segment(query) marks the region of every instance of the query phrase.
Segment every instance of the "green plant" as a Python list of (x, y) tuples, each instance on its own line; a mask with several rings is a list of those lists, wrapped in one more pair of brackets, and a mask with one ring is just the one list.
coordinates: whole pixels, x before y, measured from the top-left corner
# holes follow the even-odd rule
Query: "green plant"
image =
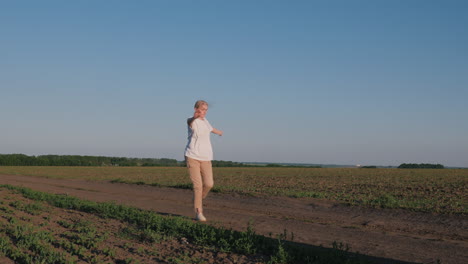
[[(91, 213), (102, 218), (112, 218), (126, 223), (130, 228), (123, 228), (130, 234), (140, 230), (134, 237), (144, 241), (156, 241), (160, 239), (178, 238), (183, 237), (191, 244), (212, 247), (217, 250), (220, 248), (224, 251), (250, 255), (255, 254), (266, 256), (272, 256), (271, 263), (310, 263), (328, 263), (330, 256), (321, 256), (319, 251), (284, 241), (287, 237), (286, 229), (277, 240), (256, 234), (250, 224), (245, 232), (241, 232), (230, 229), (219, 228), (194, 222), (182, 217), (164, 217), (153, 212), (111, 203), (98, 203), (79, 199), (74, 197), (37, 192), (27, 188), (8, 186), (3, 187), (20, 193), (26, 198), (31, 199), (69, 210), (70, 208), (84, 212)], [(34, 250), (29, 246), (36, 245), (36, 252), (44, 252), (33, 256), (38, 263), (40, 256), (41, 261), (48, 258), (69, 259), (64, 255), (53, 255), (50, 245), (58, 246), (70, 253), (88, 262), (94, 262), (102, 260), (98, 253), (103, 252), (101, 243), (107, 236), (105, 232), (99, 230), (92, 221), (68, 221), (62, 220), (57, 222), (61, 228), (67, 228), (61, 235), (61, 239), (57, 239), (45, 232), (41, 233), (34, 230), (33, 226), (22, 223), (15, 223), (15, 218), (11, 216), (8, 234), (15, 238), (15, 241), (20, 241), (19, 246), (28, 250)], [(123, 248), (128, 250), (132, 248), (134, 252), (138, 245), (133, 246), (131, 242), (125, 242)], [(9, 253), (10, 259), (17, 254), (23, 256), (21, 250), (15, 253)], [(174, 258), (173, 261), (189, 261), (184, 258), (180, 259)], [(128, 258), (133, 263), (137, 262), (136, 258)], [(351, 261), (348, 263), (360, 263)]]
[(272, 254), (270, 261), (267, 263), (273, 263), (282, 264), (289, 263), (289, 260), (290, 258), (284, 247), (282, 241), (281, 243), (281, 239), (278, 239), (278, 247), (276, 252), (273, 256)]

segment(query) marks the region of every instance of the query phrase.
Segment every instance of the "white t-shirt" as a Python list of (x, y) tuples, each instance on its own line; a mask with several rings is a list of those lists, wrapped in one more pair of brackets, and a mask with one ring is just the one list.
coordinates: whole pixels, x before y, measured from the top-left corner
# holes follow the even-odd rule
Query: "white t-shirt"
[(213, 153), (210, 138), (213, 128), (210, 124), (206, 118), (204, 120), (197, 118), (192, 123), (192, 127), (188, 126), (188, 143), (185, 149), (185, 156), (189, 157), (193, 159), (204, 161), (209, 161), (213, 160)]

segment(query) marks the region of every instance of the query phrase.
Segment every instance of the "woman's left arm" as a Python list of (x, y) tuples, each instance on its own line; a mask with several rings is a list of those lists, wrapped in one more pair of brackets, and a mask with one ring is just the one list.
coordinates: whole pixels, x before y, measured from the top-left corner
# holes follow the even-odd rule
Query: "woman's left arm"
[(213, 130), (211, 132), (220, 136), (224, 135), (223, 134), (223, 131), (213, 128)]

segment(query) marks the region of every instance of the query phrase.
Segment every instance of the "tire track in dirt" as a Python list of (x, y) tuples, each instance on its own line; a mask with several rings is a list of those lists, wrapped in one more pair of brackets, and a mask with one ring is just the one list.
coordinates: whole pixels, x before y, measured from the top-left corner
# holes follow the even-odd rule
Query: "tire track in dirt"
[[(330, 247), (334, 240), (349, 245), (351, 251), (379, 258), (377, 262), (386, 263), (410, 262), (415, 263), (435, 263), (439, 259), (444, 264), (464, 263), (468, 258), (468, 220), (463, 216), (440, 215), (399, 210), (389, 210), (342, 206), (333, 202), (310, 198), (297, 199), (276, 197), (254, 197), (229, 194), (210, 193), (206, 201), (205, 213), (210, 224), (245, 231), (250, 222), (257, 233), (273, 237), (286, 231), (289, 240), (293, 234), (295, 242), (318, 246)], [(154, 211), (159, 213), (193, 217), (192, 200), (192, 191), (179, 189), (79, 180), (67, 180), (15, 175), (0, 175), (0, 184), (8, 184), (27, 187), (39, 191), (66, 194), (89, 200), (101, 202), (110, 201)]]

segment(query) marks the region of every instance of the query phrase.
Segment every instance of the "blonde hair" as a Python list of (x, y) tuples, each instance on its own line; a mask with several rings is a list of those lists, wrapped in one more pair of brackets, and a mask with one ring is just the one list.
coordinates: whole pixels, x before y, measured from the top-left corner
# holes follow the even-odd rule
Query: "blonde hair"
[(194, 108), (198, 109), (199, 108), (203, 105), (209, 106), (207, 105), (209, 104), (205, 101), (203, 100), (200, 100), (196, 101), (196, 102), (194, 106)]

